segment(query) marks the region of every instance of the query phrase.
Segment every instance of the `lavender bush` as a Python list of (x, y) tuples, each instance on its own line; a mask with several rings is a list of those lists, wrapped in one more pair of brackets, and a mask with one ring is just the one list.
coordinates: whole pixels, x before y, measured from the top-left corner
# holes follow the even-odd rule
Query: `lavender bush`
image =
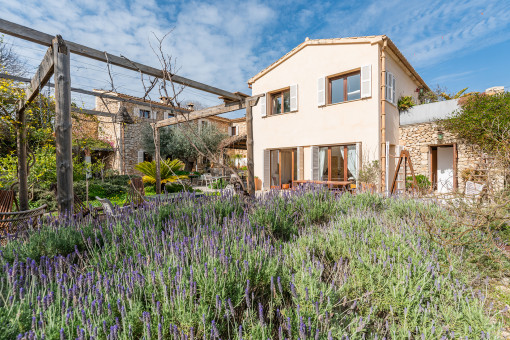
[(215, 197), (197, 197), (185, 193), (178, 202), (170, 204), (157, 203), (138, 210), (127, 212), (102, 224), (61, 219), (48, 223), (39, 230), (9, 243), (2, 248), (0, 282), (0, 338), (95, 339), (378, 339), (400, 338), (425, 339), (446, 338), (497, 339), (501, 328), (501, 312), (492, 306), (487, 293), (487, 282), (473, 288), (470, 267), (455, 249), (447, 260), (447, 252), (428, 240), (417, 225), (409, 224), (408, 218), (418, 202), (385, 198), (369, 194), (336, 196), (325, 190), (312, 188), (293, 192), (272, 192), (264, 197), (251, 201), (227, 194)]

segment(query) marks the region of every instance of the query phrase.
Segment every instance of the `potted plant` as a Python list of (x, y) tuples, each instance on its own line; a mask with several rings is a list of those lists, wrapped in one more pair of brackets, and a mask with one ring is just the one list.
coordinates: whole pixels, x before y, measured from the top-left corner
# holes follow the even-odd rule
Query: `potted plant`
[(403, 96), (399, 98), (397, 106), (398, 106), (399, 111), (407, 111), (414, 106), (415, 106), (414, 100), (412, 96)]
[(255, 188), (256, 192), (257, 190), (261, 190), (262, 188), (262, 181), (256, 176), (254, 177), (255, 183)]
[(377, 184), (380, 177), (380, 168), (378, 160), (368, 161), (369, 160), (364, 160), (362, 167), (359, 172), (358, 180), (360, 188), (356, 189), (362, 192), (369, 191), (367, 192), (375, 193), (377, 189)]

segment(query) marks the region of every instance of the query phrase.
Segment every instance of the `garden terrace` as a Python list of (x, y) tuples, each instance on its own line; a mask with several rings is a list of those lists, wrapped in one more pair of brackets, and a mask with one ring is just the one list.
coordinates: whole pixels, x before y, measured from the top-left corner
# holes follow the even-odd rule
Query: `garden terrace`
[(367, 194), (337, 196), (321, 188), (305, 188), (293, 191), (272, 191), (256, 199), (225, 194), (198, 198), (192, 194), (184, 194), (173, 204), (152, 203), (138, 210), (123, 212), (121, 216), (101, 224), (95, 220), (79, 221), (64, 218), (48, 221), (35, 232), (11, 241), (1, 249), (0, 296), (0, 333), (5, 338), (44, 338), (173, 339), (265, 339), (269, 338), (292, 339), (364, 339), (400, 338), (427, 339), (444, 338), (495, 339), (499, 337), (506, 311), (492, 297), (490, 282), (485, 276), (508, 271), (505, 258), (490, 272), (480, 265), (473, 249), (456, 248), (443, 249), (426, 237), (419, 212), (427, 211), (439, 223), (449, 223), (451, 217), (435, 206), (414, 201)]

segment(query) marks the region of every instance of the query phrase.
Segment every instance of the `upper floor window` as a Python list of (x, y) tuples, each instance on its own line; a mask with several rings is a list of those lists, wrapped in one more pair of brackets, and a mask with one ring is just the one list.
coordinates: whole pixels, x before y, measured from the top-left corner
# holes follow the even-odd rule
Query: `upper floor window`
[(361, 76), (359, 71), (347, 74), (328, 78), (328, 103), (333, 104), (348, 101), (359, 99), (361, 98)]
[(270, 113), (273, 115), (290, 112), (291, 111), (290, 102), (290, 89), (289, 89), (279, 92), (271, 94), (271, 103), (272, 105)]
[(144, 110), (140, 109), (139, 112), (141, 118), (147, 118), (147, 119), (151, 118), (151, 111), (149, 110)]
[(233, 126), (229, 128), (231, 129), (230, 131), (230, 135), (233, 136), (239, 135), (238, 134), (238, 128), (237, 126)]

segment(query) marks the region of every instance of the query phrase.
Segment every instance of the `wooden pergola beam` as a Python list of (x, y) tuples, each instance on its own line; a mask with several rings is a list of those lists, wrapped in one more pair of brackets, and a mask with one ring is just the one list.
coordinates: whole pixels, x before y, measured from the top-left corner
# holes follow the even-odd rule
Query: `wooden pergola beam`
[(247, 97), (241, 101), (231, 102), (226, 102), (222, 104), (215, 106), (207, 108), (201, 110), (193, 111), (189, 113), (157, 122), (156, 127), (160, 128), (161, 127), (178, 124), (183, 122), (196, 120), (239, 110), (246, 108), (246, 104), (248, 100), (252, 102), (252, 106), (257, 104), (258, 99), (263, 96), (263, 94), (250, 97)]
[(26, 104), (31, 103), (36, 97), (39, 93), (39, 89), (43, 87), (49, 80), (53, 74), (54, 70), (54, 57), (53, 48), (54, 47), (50, 46), (47, 51), (38, 69), (33, 77), (30, 82), (30, 87), (26, 91)]
[[(148, 106), (154, 108), (158, 108), (164, 110), (173, 110), (179, 112), (184, 112), (188, 114), (189, 110), (181, 108), (175, 108), (170, 106), (157, 104), (148, 102), (141, 100), (130, 99), (117, 96), (107, 93), (115, 93), (113, 92), (97, 92), (71, 87), (71, 91), (74, 92), (92, 96), (115, 100), (118, 101), (131, 103), (144, 106)], [(0, 78), (12, 80), (21, 82), (30, 83), (31, 81), (30, 79), (18, 76), (0, 73)], [(55, 84), (49, 82), (44, 85), (49, 87), (54, 88)], [(99, 112), (98, 110), (94, 112)]]
[[(183, 77), (177, 75), (165, 74), (162, 70), (139, 63), (131, 61), (126, 58), (117, 56), (72, 42), (66, 41), (66, 44), (70, 52), (96, 60), (134, 71), (140, 72), (146, 75), (168, 80), (189, 87), (224, 97), (234, 101), (242, 100), (242, 96), (202, 83)], [(46, 46), (51, 46), (54, 37), (48, 34), (2, 19), (0, 19), (0, 32), (6, 34)]]
[(244, 101), (239, 101), (237, 102), (230, 102), (211, 107), (205, 109), (194, 111), (181, 115), (163, 120), (159, 121), (156, 125), (158, 128), (166, 126), (178, 124), (183, 122), (190, 121), (226, 113), (246, 108)]

